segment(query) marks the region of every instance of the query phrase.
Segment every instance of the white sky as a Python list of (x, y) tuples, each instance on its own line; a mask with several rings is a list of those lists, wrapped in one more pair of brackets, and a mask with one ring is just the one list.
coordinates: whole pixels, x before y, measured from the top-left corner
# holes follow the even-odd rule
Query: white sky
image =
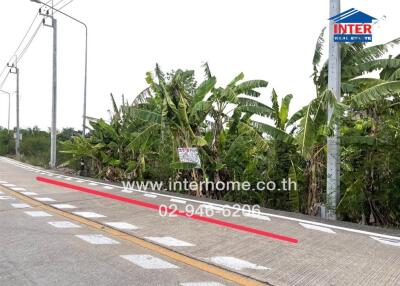
[[(224, 85), (240, 72), (244, 72), (246, 79), (266, 79), (270, 87), (264, 91), (262, 97), (266, 104), (270, 103), (270, 88), (274, 87), (280, 96), (290, 93), (294, 94), (291, 112), (296, 111), (314, 97), (314, 90), (311, 78), (312, 68), (311, 63), (316, 40), (322, 28), (327, 25), (329, 0), (309, 0), (305, 1), (289, 0), (149, 0), (142, 1), (124, 0), (75, 0), (63, 10), (88, 24), (89, 34), (88, 116), (108, 118), (107, 110), (111, 108), (110, 95), (111, 91), (119, 101), (122, 93), (130, 102), (145, 86), (145, 72), (153, 70), (157, 61), (165, 72), (173, 69), (195, 69), (200, 82), (203, 75), (201, 64), (207, 60), (218, 81), (218, 85)], [(42, 27), (20, 64), (21, 127), (38, 126), (43, 129), (50, 127), (51, 112), (51, 66), (52, 28)], [(57, 15), (59, 29), (58, 40), (58, 128), (67, 127), (81, 128), (83, 89), (83, 68), (84, 32), (83, 27), (61, 15)], [(40, 5), (26, 0), (0, 0), (0, 71), (7, 62), (25, 33)], [(385, 15), (386, 19), (374, 27), (374, 44), (388, 41), (400, 36), (400, 2), (396, 0), (342, 0), (342, 11), (351, 8), (356, 8), (379, 19)], [(8, 96), (0, 94), (0, 126), (7, 126)], [(15, 80), (11, 75), (3, 89), (15, 90)], [(12, 100), (11, 126), (15, 126), (15, 102)]]

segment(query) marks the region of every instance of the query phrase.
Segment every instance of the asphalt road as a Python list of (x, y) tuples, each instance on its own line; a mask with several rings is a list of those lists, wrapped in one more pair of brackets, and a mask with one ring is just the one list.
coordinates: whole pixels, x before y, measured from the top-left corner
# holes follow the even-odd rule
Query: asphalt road
[[(69, 176), (20, 163), (6, 158), (0, 158), (0, 201), (0, 285), (182, 285), (190, 286), (251, 285), (400, 285), (400, 238), (398, 233), (377, 228), (362, 227), (347, 223), (320, 221), (303, 216), (265, 210), (258, 214), (236, 209), (221, 202), (200, 199), (172, 194), (133, 190), (125, 190), (120, 186), (104, 182)], [(200, 215), (188, 215), (188, 210), (204, 210)]]

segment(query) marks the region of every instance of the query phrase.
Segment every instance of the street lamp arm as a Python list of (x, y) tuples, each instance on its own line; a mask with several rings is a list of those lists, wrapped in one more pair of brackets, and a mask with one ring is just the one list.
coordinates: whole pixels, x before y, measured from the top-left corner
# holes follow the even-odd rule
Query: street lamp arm
[(68, 14), (62, 11), (47, 4), (41, 1), (37, 0), (30, 0), (33, 2), (41, 4), (47, 7), (52, 9), (52, 10), (56, 11), (61, 14), (79, 23), (85, 27), (87, 34), (87, 25), (83, 22)]

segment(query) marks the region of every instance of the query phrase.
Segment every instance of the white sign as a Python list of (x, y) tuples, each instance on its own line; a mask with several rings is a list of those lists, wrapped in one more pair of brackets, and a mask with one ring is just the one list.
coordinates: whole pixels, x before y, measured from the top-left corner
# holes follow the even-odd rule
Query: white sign
[(178, 148), (178, 153), (180, 161), (180, 162), (189, 163), (194, 163), (196, 164), (196, 168), (201, 168), (201, 161), (198, 153), (198, 149), (196, 148)]
[[(22, 140), (22, 133), (19, 134), (19, 139)], [(18, 138), (17, 137), (17, 135), (15, 132), (14, 134), (14, 139)]]

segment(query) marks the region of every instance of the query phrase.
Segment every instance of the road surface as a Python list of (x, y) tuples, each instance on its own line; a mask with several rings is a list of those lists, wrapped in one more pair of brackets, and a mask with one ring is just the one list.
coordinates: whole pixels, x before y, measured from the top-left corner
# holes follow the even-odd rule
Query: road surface
[[(305, 216), (262, 209), (260, 214), (236, 208), (223, 202), (203, 199), (169, 193), (125, 189), (119, 185), (90, 179), (64, 175), (0, 157), (0, 285), (171, 285), (194, 286), (253, 285), (400, 285), (400, 236), (399, 232), (340, 222), (332, 223)], [(195, 215), (187, 210), (203, 210)]]

